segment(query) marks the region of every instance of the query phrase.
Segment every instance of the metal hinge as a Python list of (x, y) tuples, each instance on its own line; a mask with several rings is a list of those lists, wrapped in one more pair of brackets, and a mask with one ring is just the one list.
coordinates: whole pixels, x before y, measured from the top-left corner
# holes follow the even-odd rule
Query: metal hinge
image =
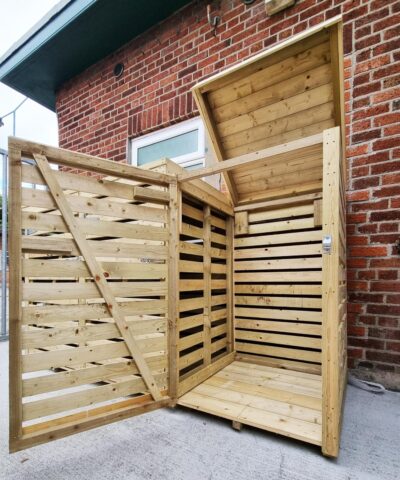
[(330, 235), (324, 235), (322, 241), (322, 247), (323, 253), (328, 254), (332, 253), (331, 252), (332, 244), (332, 236)]

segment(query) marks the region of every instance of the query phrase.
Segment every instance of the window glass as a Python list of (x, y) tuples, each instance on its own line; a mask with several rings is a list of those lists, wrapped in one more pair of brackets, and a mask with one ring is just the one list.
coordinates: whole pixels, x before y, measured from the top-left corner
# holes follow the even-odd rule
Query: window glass
[(198, 139), (199, 133), (197, 129), (160, 141), (138, 148), (137, 153), (137, 164), (140, 166), (153, 161), (163, 158), (173, 158), (192, 153), (197, 152), (198, 148)]

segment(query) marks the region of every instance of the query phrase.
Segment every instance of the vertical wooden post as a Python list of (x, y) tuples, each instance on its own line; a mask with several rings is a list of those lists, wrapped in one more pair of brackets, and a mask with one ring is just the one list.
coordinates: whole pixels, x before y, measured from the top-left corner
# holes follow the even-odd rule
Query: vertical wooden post
[(21, 191), (22, 175), (21, 152), (9, 146), (9, 170), (10, 174), (9, 205), (9, 316), (9, 376), (10, 380), (9, 395), (10, 410), (9, 429), (10, 434), (9, 443), (11, 452), (18, 450), (18, 442), (22, 435), (22, 358), (21, 333), (20, 335), (22, 316), (22, 269), (21, 232), (22, 228), (21, 207)]
[(227, 241), (226, 245), (227, 255), (226, 261), (227, 289), (227, 352), (232, 352), (234, 349), (234, 287), (233, 262), (234, 240), (234, 221), (233, 217), (228, 217), (226, 220), (226, 237)]
[(341, 178), (340, 163), (341, 150), (340, 137), (340, 127), (324, 130), (323, 141), (323, 223), (322, 230), (323, 236), (330, 236), (332, 240), (330, 252), (323, 253), (322, 282), (322, 315), (323, 319), (322, 330), (322, 449), (324, 455), (335, 457), (338, 455), (340, 430), (340, 414), (341, 410), (339, 388), (340, 390), (339, 345), (339, 259), (340, 194), (340, 182)]
[(204, 287), (204, 366), (211, 365), (211, 286), (211, 221), (211, 209), (209, 205), (204, 205), (204, 220), (203, 229), (204, 235), (203, 240), (204, 244), (203, 263)]
[(176, 405), (178, 392), (179, 372), (179, 360), (178, 343), (179, 331), (178, 327), (179, 305), (179, 245), (181, 217), (181, 193), (179, 190), (177, 182), (170, 184), (169, 189), (170, 194), (169, 211), (169, 244), (168, 267), (168, 336), (169, 358), (169, 395), (172, 402), (172, 407)]

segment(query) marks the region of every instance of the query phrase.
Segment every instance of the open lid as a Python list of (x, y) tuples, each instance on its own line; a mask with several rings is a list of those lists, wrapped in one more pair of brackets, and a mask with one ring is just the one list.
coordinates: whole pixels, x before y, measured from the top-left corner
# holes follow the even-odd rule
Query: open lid
[[(198, 107), (211, 139), (215, 155), (218, 161), (222, 161), (316, 134), (334, 126), (341, 126), (344, 138), (343, 50), (342, 43), (342, 17), (338, 16), (316, 26), (203, 81), (194, 86), (192, 90)], [(225, 180), (234, 203), (242, 203), (243, 197), (237, 172), (224, 172)], [(257, 191), (253, 190), (253, 198), (257, 198)], [(260, 183), (260, 191), (266, 189)]]

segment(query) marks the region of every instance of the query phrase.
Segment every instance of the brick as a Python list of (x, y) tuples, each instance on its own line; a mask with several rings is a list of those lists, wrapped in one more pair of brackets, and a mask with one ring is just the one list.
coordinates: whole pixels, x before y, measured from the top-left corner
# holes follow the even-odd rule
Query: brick
[(354, 204), (351, 209), (355, 212), (367, 211), (367, 212), (375, 210), (379, 210), (383, 209), (388, 208), (388, 200), (378, 200), (380, 201), (365, 202)]
[(350, 248), (350, 255), (352, 256), (367, 257), (376, 257), (385, 256), (387, 255), (387, 251), (386, 247), (376, 246), (356, 246)]
[(348, 192), (347, 195), (347, 201), (352, 202), (362, 201), (367, 200), (370, 198), (370, 194), (369, 190), (358, 190), (360, 191)]
[(370, 71), (379, 67), (381, 67), (390, 63), (390, 55), (386, 54), (379, 57), (374, 58), (363, 61), (358, 61), (355, 70), (356, 75), (357, 74), (363, 72)]
[(387, 187), (383, 187), (379, 189), (374, 191), (373, 194), (374, 197), (392, 197), (396, 195), (400, 195), (400, 185), (395, 185), (393, 186)]
[(400, 135), (399, 137), (391, 138), (387, 138), (379, 140), (376, 140), (373, 144), (373, 151), (377, 151), (385, 149), (394, 148), (400, 146)]
[[(353, 98), (355, 98), (361, 96), (367, 95), (380, 90), (381, 86), (380, 80), (375, 82), (371, 82), (366, 85), (360, 86), (358, 87), (353, 89)], [(379, 102), (374, 102), (377, 103)]]
[(394, 113), (378, 116), (374, 118), (374, 125), (377, 126), (390, 125), (388, 124), (396, 123), (400, 122), (400, 112), (395, 112), (397, 113)]
[(370, 187), (374, 187), (379, 185), (379, 178), (377, 177), (366, 177), (368, 178), (364, 178), (358, 179), (353, 181), (353, 189), (364, 189)]

